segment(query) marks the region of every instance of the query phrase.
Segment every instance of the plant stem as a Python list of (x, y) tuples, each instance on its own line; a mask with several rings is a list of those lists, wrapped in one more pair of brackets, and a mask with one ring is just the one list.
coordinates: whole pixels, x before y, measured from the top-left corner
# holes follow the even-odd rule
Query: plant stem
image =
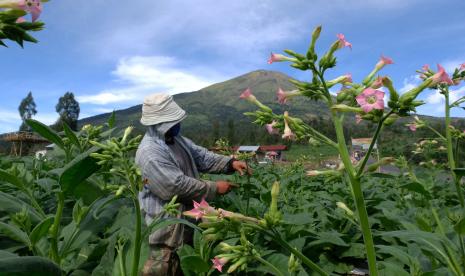
[(447, 140), (443, 135), (433, 128), (431, 126), (427, 125), (427, 128), (434, 132), (438, 137), (442, 139), (446, 142), (447, 142)]
[(322, 72), (314, 70), (322, 83), (328, 99), (328, 103), (336, 133), (339, 150), (340, 155), (351, 184), (353, 194), (360, 223), (362, 230), (368, 262), (370, 276), (377, 276), (378, 272), (376, 262), (376, 253), (369, 223), (368, 216), (361, 186), (360, 179), (356, 177), (355, 170), (351, 162), (348, 150), (346, 144), (341, 120), (338, 116), (337, 112), (331, 109), (333, 103), (330, 92), (326, 85)]
[(133, 276), (137, 276), (138, 274), (138, 269), (140, 257), (141, 245), (141, 216), (140, 205), (139, 201), (137, 197), (136, 196), (133, 200), (136, 213), (136, 228), (135, 232), (134, 249), (132, 268), (132, 272), (131, 275)]
[(257, 260), (266, 266), (267, 266), (273, 270), (276, 274), (276, 275), (280, 276), (284, 276), (284, 274), (274, 266), (274, 265), (260, 257), (261, 256), (254, 256), (256, 260)]
[(454, 171), (455, 167), (456, 168), (454, 155), (453, 152), (452, 138), (450, 128), (451, 123), (450, 114), (449, 96), (449, 92), (448, 88), (444, 91), (445, 101), (445, 130), (447, 145), (447, 152), (449, 165), (451, 172), (453, 176), (458, 198), (461, 206), (463, 208), (465, 207), (465, 203), (463, 194), (460, 186), (460, 182)]
[(245, 192), (247, 199), (246, 204), (246, 208), (245, 215), (248, 216), (249, 205), (250, 201), (250, 178), (249, 169), (248, 160), (246, 159), (245, 161), (246, 165), (247, 183), (248, 184), (247, 187), (248, 191), (245, 191)]
[(363, 235), (369, 268), (370, 276), (377, 276), (378, 274), (376, 262), (376, 254), (373, 240), (369, 223), (368, 216), (359, 178), (355, 176), (353, 165), (352, 165), (345, 141), (342, 124), (334, 111), (331, 111), (332, 115), (337, 137), (342, 161), (346, 169), (351, 185), (355, 203)]
[(50, 247), (52, 260), (56, 262), (59, 266), (60, 264), (60, 257), (58, 251), (58, 234), (62, 215), (64, 206), (64, 196), (63, 192), (59, 192), (57, 195), (58, 201), (57, 209), (55, 215), (54, 222), (51, 229), (51, 249)]
[(371, 142), (368, 150), (357, 173), (356, 178), (360, 177), (363, 172), (364, 169), (376, 143), (379, 136), (381, 130), (383, 126), (384, 121), (392, 114), (392, 110), (384, 116), (382, 118), (379, 122), (376, 130)]

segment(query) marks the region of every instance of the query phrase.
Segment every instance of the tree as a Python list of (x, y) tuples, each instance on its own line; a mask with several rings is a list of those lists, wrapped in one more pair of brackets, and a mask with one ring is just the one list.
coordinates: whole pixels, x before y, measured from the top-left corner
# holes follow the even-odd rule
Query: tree
[(228, 127), (227, 138), (231, 144), (232, 145), (234, 145), (236, 141), (235, 136), (235, 129), (234, 120), (229, 118), (227, 126)]
[(80, 110), (79, 103), (75, 100), (73, 92), (65, 92), (64, 96), (60, 97), (58, 102), (56, 106), (56, 111), (60, 116), (55, 126), (56, 129), (62, 129), (62, 124), (65, 123), (69, 125), (72, 130), (77, 130), (77, 123), (79, 116)]
[(30, 131), (30, 127), (24, 122), (28, 119), (29, 119), (36, 114), (37, 114), (36, 105), (31, 92), (29, 92), (27, 96), (22, 100), (18, 108), (19, 113), (22, 120), (22, 123), (19, 130), (22, 131)]

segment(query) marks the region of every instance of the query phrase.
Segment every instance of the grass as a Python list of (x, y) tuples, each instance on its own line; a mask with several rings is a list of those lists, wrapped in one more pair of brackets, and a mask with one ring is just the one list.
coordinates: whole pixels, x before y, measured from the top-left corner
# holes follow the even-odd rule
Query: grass
[(317, 160), (321, 158), (325, 158), (330, 156), (334, 156), (338, 155), (337, 150), (332, 147), (328, 145), (324, 145), (314, 146), (306, 144), (293, 144), (289, 146), (288, 151), (284, 151), (284, 156), (287, 161), (294, 161), (305, 156), (309, 159), (313, 159)]

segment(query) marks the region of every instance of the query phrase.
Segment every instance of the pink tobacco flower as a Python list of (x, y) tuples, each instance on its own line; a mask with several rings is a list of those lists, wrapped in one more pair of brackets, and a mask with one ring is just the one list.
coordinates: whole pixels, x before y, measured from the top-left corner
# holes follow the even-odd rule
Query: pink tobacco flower
[(342, 81), (343, 85), (345, 83), (351, 83), (353, 82), (352, 75), (351, 73), (348, 73), (344, 75), (344, 80)]
[(407, 125), (412, 132), (415, 132), (417, 129), (417, 125), (414, 123), (409, 123), (411, 124), (407, 124)]
[(384, 110), (384, 97), (385, 93), (379, 90), (376, 90), (372, 88), (366, 88), (362, 93), (357, 96), (356, 95), (356, 100), (363, 110), (363, 111), (367, 113), (374, 109)]
[(284, 123), (285, 125), (284, 132), (282, 136), (283, 139), (294, 140), (296, 136), (292, 131), (289, 126), (288, 121), (288, 113), (289, 112), (285, 111), (284, 116)]
[(212, 267), (216, 269), (220, 272), (222, 272), (223, 265), (224, 266), (227, 262), (228, 260), (226, 258), (222, 258), (214, 257), (214, 259), (210, 260), (213, 262), (213, 266)]
[(378, 78), (374, 81), (370, 87), (374, 89), (377, 89), (383, 86), (383, 79), (385, 78), (378, 76)]
[(430, 69), (430, 68), (428, 64), (426, 64), (422, 66), (422, 70), (425, 71), (431, 70)]
[(440, 64), (437, 64), (438, 70), (438, 72), (432, 76), (432, 79), (433, 81), (431, 85), (435, 85), (439, 83), (444, 83), (449, 85), (453, 85), (454, 84), (445, 70)]
[(19, 8), (31, 14), (32, 18), (32, 22), (35, 22), (39, 17), (42, 11), (42, 4), (40, 0), (21, 0), (17, 3), (19, 4), (18, 7)]
[(345, 47), (350, 47), (348, 48), (352, 49), (352, 44), (345, 39), (345, 35), (343, 34), (337, 34), (337, 37), (339, 41), (339, 45), (338, 47), (339, 49)]
[(276, 121), (272, 121), (272, 123), (268, 124), (265, 125), (267, 131), (270, 135), (277, 134), (279, 133), (277, 129), (274, 128), (274, 127), (277, 123)]
[(394, 63), (392, 59), (388, 57), (386, 57), (382, 55), (381, 55), (380, 59), (376, 65), (377, 70), (381, 70), (384, 66), (388, 64), (392, 64)]
[(195, 217), (197, 220), (201, 218), (205, 215), (208, 215), (214, 213), (216, 214), (216, 210), (212, 207), (203, 199), (202, 199), (200, 203), (193, 201), (194, 208), (192, 210), (186, 211), (185, 210), (184, 215), (192, 217)]
[(287, 92), (279, 88), (277, 94), (277, 99), (280, 104), (285, 104), (288, 100), (290, 98), (294, 96), (301, 95), (301, 93), (297, 90), (295, 90)]
[(16, 23), (22, 23), (26, 22), (26, 19), (23, 17), (19, 17), (18, 19), (17, 17)]
[(465, 63), (462, 63), (460, 66), (459, 71), (460, 69), (460, 71), (465, 69)]
[(243, 91), (241, 95), (240, 94), (239, 98), (247, 100), (251, 102), (255, 102), (256, 100), (256, 98), (252, 93), (250, 89), (251, 88), (247, 88), (247, 89)]
[(274, 62), (291, 61), (296, 61), (296, 59), (295, 58), (291, 58), (284, 55), (280, 54), (271, 53), (270, 58), (268, 60), (268, 64), (272, 64)]
[(356, 114), (355, 116), (355, 120), (356, 124), (359, 124), (362, 120), (362, 118), (360, 114)]

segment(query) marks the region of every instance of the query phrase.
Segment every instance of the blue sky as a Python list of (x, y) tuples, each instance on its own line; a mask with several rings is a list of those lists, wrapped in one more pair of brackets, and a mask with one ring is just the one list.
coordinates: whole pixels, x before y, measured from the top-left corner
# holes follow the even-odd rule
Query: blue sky
[[(414, 71), (429, 63), (434, 69), (439, 62), (449, 70), (465, 62), (465, 0), (422, 1), (410, 0), (346, 0), (316, 1), (304, 0), (282, 1), (240, 0), (230, 1), (198, 0), (194, 1), (164, 0), (134, 0), (130, 1), (98, 0), (80, 2), (68, 0), (53, 0), (46, 3), (40, 19), (46, 23), (46, 29), (33, 35), (41, 42), (37, 44), (26, 44), (24, 49), (10, 42), (8, 48), (0, 48), (2, 81), (0, 85), (0, 132), (18, 130), (20, 120), (17, 108), (22, 98), (31, 90), (39, 110), (36, 118), (46, 123), (53, 123), (58, 116), (54, 108), (59, 97), (69, 90), (75, 94), (81, 105), (81, 118), (141, 103), (145, 95), (158, 92), (178, 93), (191, 91), (259, 69), (280, 71), (300, 80), (308, 80), (308, 73), (297, 72), (284, 64), (266, 64), (270, 52), (279, 52), (287, 48), (302, 52), (306, 51), (312, 30), (318, 24), (324, 25), (317, 49), (324, 52), (335, 39), (337, 33), (343, 33), (353, 45), (353, 50), (345, 49), (338, 51), (338, 67), (330, 72), (328, 78), (351, 72), (355, 81), (360, 81), (372, 68), (382, 54), (392, 58), (395, 64), (386, 67), (382, 73), (392, 77), (397, 88), (403, 92), (419, 81)], [(419, 113), (437, 116), (443, 115), (442, 97), (434, 91), (428, 91), (421, 96), (428, 104), (418, 109)], [(453, 98), (465, 95), (465, 86), (454, 87)], [(465, 111), (455, 110), (452, 115), (465, 117)]]

